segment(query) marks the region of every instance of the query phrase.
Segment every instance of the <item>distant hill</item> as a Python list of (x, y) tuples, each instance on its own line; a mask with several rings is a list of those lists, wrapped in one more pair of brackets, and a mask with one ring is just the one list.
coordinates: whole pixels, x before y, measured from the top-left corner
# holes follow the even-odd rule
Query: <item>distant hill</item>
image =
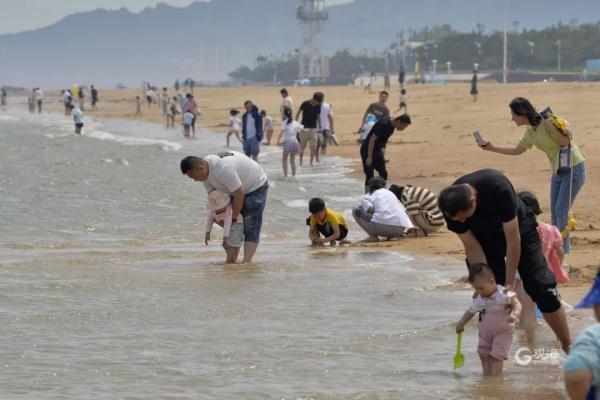
[[(75, 82), (94, 83), (100, 86), (113, 86), (118, 82), (137, 85), (143, 80), (159, 83), (170, 83), (177, 77), (191, 76), (199, 80), (213, 81), (227, 79), (227, 73), (241, 64), (251, 64), (258, 55), (277, 55), (293, 51), (299, 44), (299, 31), (295, 16), (296, 0), (214, 0), (208, 3), (198, 2), (182, 8), (161, 4), (135, 14), (125, 9), (110, 11), (98, 10), (71, 15), (48, 27), (16, 34), (0, 35), (0, 84), (52, 87), (65, 87)], [(343, 49), (381, 49), (389, 45), (398, 30), (445, 24), (449, 24), (459, 30), (470, 31), (480, 22), (488, 31), (500, 29), (502, 22), (502, 2), (497, 0), (356, 0), (350, 4), (328, 7), (330, 18), (326, 26), (323, 44), (327, 52)], [(511, 0), (510, 28), (514, 29), (513, 20), (519, 21), (518, 29), (541, 28), (561, 20), (565, 23), (595, 22), (600, 16), (600, 0), (584, 0), (566, 2), (559, 0)]]

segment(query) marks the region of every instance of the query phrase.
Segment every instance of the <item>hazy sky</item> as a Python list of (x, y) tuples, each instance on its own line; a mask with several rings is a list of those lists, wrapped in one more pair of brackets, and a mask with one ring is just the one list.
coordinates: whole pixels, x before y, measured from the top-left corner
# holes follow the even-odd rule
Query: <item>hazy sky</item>
[[(159, 2), (167, 3), (176, 6), (187, 6), (195, 0), (0, 0), (0, 34), (7, 33), (12, 33), (39, 28), (49, 25), (72, 13), (91, 10), (98, 8), (115, 9), (125, 7), (133, 11), (139, 11), (147, 7), (152, 6)], [(350, 2), (351, 0), (326, 0), (326, 5), (332, 5)]]

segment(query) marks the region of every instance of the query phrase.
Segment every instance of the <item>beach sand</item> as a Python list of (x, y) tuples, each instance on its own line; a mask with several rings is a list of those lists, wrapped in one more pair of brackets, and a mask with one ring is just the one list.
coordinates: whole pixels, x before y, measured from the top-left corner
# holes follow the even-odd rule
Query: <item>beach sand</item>
[[(534, 149), (521, 156), (513, 157), (484, 152), (477, 147), (470, 132), (479, 128), (483, 137), (497, 145), (515, 145), (526, 129), (513, 125), (508, 104), (516, 96), (527, 97), (540, 109), (550, 105), (554, 112), (569, 120), (576, 133), (576, 141), (588, 155), (586, 184), (577, 198), (574, 211), (578, 224), (573, 236), (571, 253), (566, 257), (566, 263), (572, 268), (571, 281), (560, 288), (566, 302), (574, 303), (586, 292), (598, 266), (598, 246), (600, 242), (600, 210), (594, 205), (600, 194), (600, 178), (594, 174), (600, 166), (600, 161), (595, 155), (600, 149), (600, 141), (593, 139), (600, 128), (600, 84), (586, 83), (547, 83), (502, 85), (481, 82), (479, 101), (473, 102), (469, 94), (470, 84), (424, 85), (407, 85), (409, 113), (414, 123), (404, 132), (394, 134), (387, 148), (389, 183), (419, 185), (438, 191), (463, 174), (482, 168), (495, 168), (507, 174), (518, 190), (530, 190), (537, 194), (544, 211), (540, 219), (548, 222), (550, 215), (548, 210), (550, 185), (549, 163), (542, 152)], [(340, 146), (330, 148), (329, 154), (359, 159), (356, 131), (367, 106), (378, 98), (377, 86), (371, 94), (363, 93), (361, 88), (330, 86), (326, 87), (288, 87), (294, 102), (294, 114), (302, 101), (310, 98), (317, 89), (325, 93), (326, 101), (332, 104), (335, 118), (335, 131), (340, 141)], [(229, 111), (232, 107), (243, 111), (243, 101), (250, 99), (279, 122), (280, 87), (195, 88), (195, 94), (202, 113), (197, 124), (200, 128), (223, 133), (227, 131)], [(133, 119), (165, 124), (164, 120), (157, 105), (149, 110), (143, 104), (141, 117), (135, 117), (135, 95), (142, 95), (142, 89), (108, 90), (99, 89), (99, 111), (84, 111), (87, 116)], [(410, 239), (364, 245), (399, 250), (422, 256), (451, 257), (459, 260), (465, 256), (457, 236), (445, 231), (426, 238)], [(388, 104), (393, 113), (398, 102), (397, 88), (393, 88)], [(363, 177), (361, 166), (356, 162), (356, 177), (362, 181)], [(51, 109), (60, 110), (59, 98), (49, 104)], [(276, 123), (275, 140), (280, 132)], [(174, 96), (174, 89), (170, 88), (170, 96)]]

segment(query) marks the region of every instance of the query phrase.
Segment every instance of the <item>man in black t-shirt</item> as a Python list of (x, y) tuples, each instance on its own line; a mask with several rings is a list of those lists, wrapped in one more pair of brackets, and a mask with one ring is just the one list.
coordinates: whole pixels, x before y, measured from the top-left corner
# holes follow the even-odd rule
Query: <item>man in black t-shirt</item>
[(302, 119), (301, 123), (304, 128), (299, 135), (299, 140), (301, 149), (300, 160), (300, 165), (302, 165), (303, 159), (303, 154), (308, 144), (310, 144), (310, 166), (312, 166), (314, 161), (318, 144), (318, 133), (320, 126), (320, 116), (321, 106), (323, 102), (324, 96), (322, 92), (315, 92), (311, 100), (304, 101), (298, 110), (296, 116), (297, 121), (302, 112)]
[(568, 352), (571, 342), (565, 314), (556, 287), (556, 281), (546, 262), (541, 249), (541, 240), (537, 230), (535, 215), (521, 201), (508, 178), (498, 171), (490, 169), (485, 169), (463, 176), (441, 192), (439, 196), (439, 208), (443, 212), (448, 228), (459, 236), (464, 246), (468, 265), (483, 263), (489, 265), (493, 271), (497, 283), (505, 286), (507, 290), (514, 290), (517, 270), (527, 293), (537, 305), (540, 310), (560, 341), (564, 351)]
[(389, 138), (396, 130), (401, 131), (407, 128), (411, 123), (411, 119), (406, 113), (394, 119), (383, 118), (374, 125), (361, 146), (360, 152), (365, 176), (365, 193), (369, 193), (368, 184), (370, 180), (374, 175), (375, 169), (383, 179), (387, 180), (387, 172), (385, 163), (384, 150)]

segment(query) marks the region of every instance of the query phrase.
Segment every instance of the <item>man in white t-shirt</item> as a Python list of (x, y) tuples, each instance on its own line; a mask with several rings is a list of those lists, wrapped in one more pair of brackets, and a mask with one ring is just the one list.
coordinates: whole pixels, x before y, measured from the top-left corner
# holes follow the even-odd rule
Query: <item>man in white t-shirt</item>
[(320, 119), (320, 124), (321, 130), (319, 134), (319, 137), (317, 153), (317, 160), (319, 161), (321, 156), (326, 154), (327, 145), (330, 143), (337, 143), (334, 137), (333, 125), (334, 123), (332, 109), (331, 104), (324, 102), (321, 104)]
[(356, 221), (370, 236), (366, 241), (379, 241), (379, 237), (393, 238), (407, 236), (425, 236), (421, 230), (414, 226), (403, 205), (390, 190), (386, 189), (386, 181), (380, 177), (374, 177), (369, 182), (369, 194), (363, 196), (360, 207), (353, 208), (353, 215)]
[(267, 199), (268, 189), (268, 182), (267, 175), (259, 164), (242, 154), (234, 151), (226, 151), (213, 155), (209, 155), (203, 158), (188, 156), (181, 161), (180, 166), (182, 173), (195, 181), (203, 183), (207, 193), (217, 190), (229, 194), (232, 198), (232, 221), (235, 222), (241, 213), (244, 223), (244, 263), (250, 263), (257, 249), (260, 237), (263, 215)]

